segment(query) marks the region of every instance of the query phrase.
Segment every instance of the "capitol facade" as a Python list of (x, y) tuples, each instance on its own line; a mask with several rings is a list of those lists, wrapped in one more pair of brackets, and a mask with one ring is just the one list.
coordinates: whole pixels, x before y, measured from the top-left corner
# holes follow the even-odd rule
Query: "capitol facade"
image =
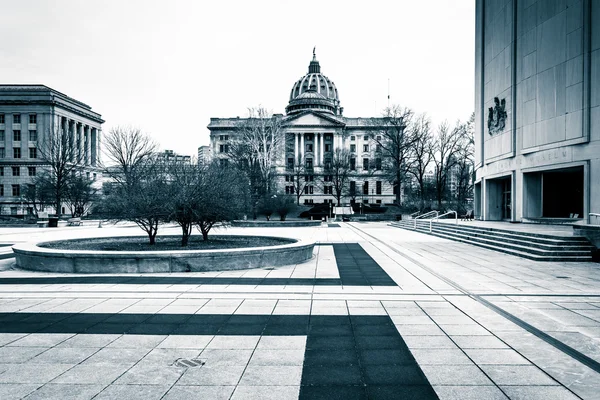
[[(342, 198), (342, 203), (361, 202), (367, 204), (389, 204), (395, 201), (395, 185), (387, 180), (381, 168), (381, 153), (376, 141), (381, 140), (380, 133), (384, 128), (383, 118), (352, 118), (344, 116), (337, 87), (331, 79), (321, 73), (321, 68), (314, 52), (307, 73), (293, 84), (285, 114), (277, 114), (273, 117), (281, 118), (281, 134), (285, 136), (285, 144), (281, 149), (282, 154), (278, 155), (275, 169), (277, 189), (278, 193), (294, 194), (293, 173), (294, 166), (302, 162), (305, 172), (303, 178), (307, 183), (302, 191), (300, 201), (305, 204), (335, 203), (335, 197), (327, 171), (333, 157), (337, 149), (345, 149), (350, 155), (350, 170), (348, 186)], [(240, 134), (240, 128), (248, 119), (237, 118), (211, 118), (208, 127), (210, 131), (210, 146), (198, 149), (204, 160), (209, 153), (212, 159), (227, 160), (230, 143)]]

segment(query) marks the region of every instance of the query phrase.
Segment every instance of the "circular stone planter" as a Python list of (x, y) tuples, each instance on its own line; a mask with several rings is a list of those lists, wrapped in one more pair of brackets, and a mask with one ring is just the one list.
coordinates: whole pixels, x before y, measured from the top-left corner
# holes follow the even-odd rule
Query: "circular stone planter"
[(274, 266), (278, 266), (301, 263), (311, 258), (313, 253), (314, 243), (300, 240), (276, 237), (267, 237), (271, 238), (289, 240), (289, 243), (273, 246), (245, 248), (197, 250), (149, 251), (101, 251), (53, 249), (40, 247), (33, 243), (18, 244), (13, 247), (18, 267), (29, 270), (66, 273), (148, 273), (191, 272), (233, 270)]
[(231, 226), (236, 227), (302, 227), (313, 227), (321, 225), (322, 221), (318, 220), (299, 220), (281, 221), (251, 220), (235, 220), (231, 222)]

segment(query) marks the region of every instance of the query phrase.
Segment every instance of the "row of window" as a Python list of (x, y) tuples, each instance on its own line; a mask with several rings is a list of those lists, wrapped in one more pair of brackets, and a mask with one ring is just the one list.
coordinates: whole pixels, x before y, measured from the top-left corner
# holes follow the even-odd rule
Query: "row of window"
[[(21, 167), (19, 166), (11, 166), (12, 176), (21, 176)], [(26, 168), (28, 168), (28, 176), (36, 176), (36, 167), (30, 167), (32, 166)], [(0, 176), (5, 176), (5, 174), (4, 167), (0, 167)]]
[[(16, 184), (12, 184), (11, 187), (11, 196), (17, 197), (21, 195), (21, 189), (20, 185)], [(5, 195), (4, 185), (0, 185), (0, 197), (6, 196)]]
[[(22, 154), (21, 149), (20, 147), (14, 147), (13, 150), (13, 157), (14, 159), (18, 159), (22, 158)], [(33, 147), (29, 149), (29, 158), (32, 159), (36, 159), (37, 157), (37, 148)], [(0, 148), (0, 158), (5, 158), (6, 156), (6, 152), (5, 148)]]
[[(369, 182), (365, 181), (362, 186), (362, 195), (382, 195), (382, 181), (376, 181), (376, 185), (374, 192), (369, 193)], [(357, 195), (356, 186), (356, 181), (350, 181), (350, 195)], [(333, 195), (333, 185), (327, 185), (323, 186), (324, 194)], [(314, 186), (310, 185), (304, 186), (304, 194), (314, 194)], [(295, 186), (285, 186), (285, 194), (295, 194)]]
[[(21, 130), (13, 130), (13, 141), (16, 142), (21, 141), (23, 137)], [(37, 141), (38, 139), (37, 130), (29, 130), (29, 136), (28, 140), (31, 141)], [(0, 142), (1, 142), (5, 141), (6, 137), (5, 132), (4, 130), (0, 130)]]
[[(376, 157), (374, 167), (370, 162), (370, 158), (363, 158), (363, 170), (368, 170), (373, 168), (378, 171), (382, 169), (382, 159)], [(305, 161), (305, 169), (313, 169), (313, 159), (308, 157)], [(350, 164), (350, 170), (356, 170), (356, 158), (354, 157), (349, 158)], [(288, 169), (294, 169), (294, 158), (289, 156), (287, 164)], [(325, 159), (324, 162), (325, 169), (331, 168), (331, 159)]]
[[(20, 124), (21, 122), (21, 114), (13, 114), (13, 123), (16, 124)], [(36, 124), (37, 122), (37, 115), (35, 114), (29, 114), (29, 123), (32, 124)], [(0, 114), (0, 124), (5, 124), (5, 114)]]

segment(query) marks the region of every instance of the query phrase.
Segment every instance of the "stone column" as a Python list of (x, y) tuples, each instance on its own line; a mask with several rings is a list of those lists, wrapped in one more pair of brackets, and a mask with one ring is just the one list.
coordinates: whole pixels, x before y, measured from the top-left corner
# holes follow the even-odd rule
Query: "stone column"
[(96, 166), (97, 162), (96, 151), (97, 153), (97, 142), (96, 144), (97, 136), (97, 129), (92, 127), (91, 132), (91, 136), (90, 140), (91, 150), (90, 155), (91, 153), (91, 164), (92, 166)]
[(300, 133), (300, 162), (302, 162), (304, 157), (305, 152), (304, 143), (304, 134), (302, 133)]
[(90, 127), (86, 125), (84, 131), (84, 140), (85, 152), (84, 156), (85, 160), (85, 165), (88, 166), (90, 165), (91, 144), (91, 136)]
[(299, 161), (299, 143), (298, 145), (299, 140), (299, 136), (297, 132), (295, 132), (294, 135), (294, 142), (295, 154), (295, 158), (294, 165), (296, 165)]
[(316, 166), (320, 166), (319, 149), (319, 139), (321, 134), (319, 133), (315, 133), (314, 136), (313, 144), (314, 150), (314, 165)]
[(325, 134), (321, 135), (320, 146), (320, 162), (319, 160), (320, 165), (323, 165), (324, 147), (324, 135)]
[(77, 135), (77, 152), (78, 162), (83, 165), (84, 157), (84, 150), (83, 145), (84, 147), (83, 134), (83, 126), (82, 124), (78, 124)]

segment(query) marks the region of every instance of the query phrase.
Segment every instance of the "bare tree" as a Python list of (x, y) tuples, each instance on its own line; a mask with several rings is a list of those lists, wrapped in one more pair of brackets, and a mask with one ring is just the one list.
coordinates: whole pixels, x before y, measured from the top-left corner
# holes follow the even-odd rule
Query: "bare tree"
[(424, 114), (416, 118), (413, 125), (413, 138), (411, 148), (411, 159), (407, 170), (416, 180), (419, 187), (420, 210), (424, 209), (426, 191), (425, 178), (427, 170), (430, 166), (433, 157), (432, 152), (433, 139), (431, 129), (431, 120)]
[(274, 179), (275, 167), (282, 147), (285, 143), (285, 139), (281, 124), (281, 118), (272, 114), (262, 107), (249, 108), (249, 118), (242, 120), (237, 127), (238, 133), (229, 146), (228, 156), (235, 166), (246, 175), (250, 189), (253, 217), (256, 218), (257, 208), (261, 198), (274, 191)]
[(456, 198), (460, 212), (464, 214), (467, 210), (468, 199), (472, 197), (473, 193), (473, 185), (472, 174), (474, 167), (474, 113), (472, 113), (469, 119), (465, 124), (464, 135), (456, 155), (455, 180), (456, 178)]
[(165, 164), (156, 157), (157, 146), (148, 135), (135, 128), (124, 128), (118, 127), (111, 130), (105, 138), (105, 149), (107, 157), (114, 165), (106, 168), (106, 172), (114, 181), (111, 190), (111, 194), (104, 200), (103, 209), (107, 219), (132, 221), (147, 233), (151, 246), (155, 243), (159, 223), (167, 219), (169, 215), (168, 203), (169, 197), (167, 173)]
[(330, 177), (331, 181), (331, 185), (333, 188), (333, 194), (336, 199), (338, 206), (341, 206), (341, 198), (348, 191), (349, 180), (351, 172), (350, 155), (349, 150), (337, 148), (334, 152), (329, 168), (325, 167), (324, 173)]
[(411, 150), (414, 139), (412, 126), (413, 114), (412, 110), (396, 105), (392, 105), (384, 110), (383, 118), (373, 119), (372, 123), (377, 129), (376, 134), (374, 139), (379, 148), (379, 151), (382, 157), (382, 168), (388, 180), (395, 188), (397, 205), (401, 205), (401, 188), (410, 164)]
[(110, 130), (108, 134), (104, 136), (104, 150), (106, 155), (110, 161), (116, 168), (108, 168), (105, 173), (109, 175), (115, 182), (127, 186), (131, 186), (137, 181), (142, 178), (141, 174), (144, 168), (146, 168), (145, 161), (149, 158), (154, 156), (158, 150), (158, 145), (146, 134), (142, 132), (139, 128), (129, 127), (115, 127)]
[(299, 205), (300, 203), (300, 199), (304, 194), (305, 188), (309, 186), (312, 182), (308, 178), (309, 176), (313, 176), (314, 172), (307, 170), (304, 157), (302, 157), (301, 161), (295, 163), (292, 169), (292, 173), (290, 177), (296, 199), (296, 204)]
[(182, 228), (181, 246), (187, 246), (194, 225), (198, 219), (201, 199), (200, 168), (194, 163), (173, 162), (168, 166), (169, 172), (169, 180), (170, 194), (169, 198), (170, 206), (170, 215), (169, 219), (173, 220)]
[(96, 198), (97, 189), (93, 185), (94, 181), (78, 173), (76, 177), (71, 177), (71, 181), (66, 190), (65, 197), (68, 202), (71, 213), (73, 217), (80, 217), (86, 215), (90, 209), (93, 202)]
[(215, 163), (213, 163), (202, 169), (199, 175), (199, 194), (200, 194), (195, 224), (202, 234), (204, 240), (208, 240), (208, 234), (214, 225), (220, 223), (227, 223), (240, 216), (243, 210), (243, 201), (238, 195), (238, 188), (245, 183), (236, 169), (229, 166), (221, 166)]
[(51, 187), (53, 195), (53, 205), (58, 216), (60, 216), (62, 202), (65, 195), (71, 178), (81, 167), (84, 155), (76, 148), (74, 141), (73, 136), (68, 130), (53, 122), (41, 138), (38, 147), (38, 151), (40, 158), (44, 160), (49, 168), (46, 177), (46, 183)]
[(21, 190), (23, 200), (26, 202), (27, 206), (32, 208), (35, 217), (38, 218), (38, 212), (44, 211), (45, 207), (54, 203), (54, 191), (52, 186), (50, 183), (49, 174), (45, 172), (39, 174), (32, 179), (31, 183), (22, 185)]
[(438, 208), (442, 209), (442, 203), (445, 197), (447, 189), (448, 181), (452, 168), (457, 164), (457, 159), (456, 155), (462, 144), (465, 134), (465, 125), (459, 122), (452, 129), (446, 121), (439, 125), (437, 134), (434, 140), (434, 144), (431, 149), (431, 156), (435, 166), (435, 185)]

